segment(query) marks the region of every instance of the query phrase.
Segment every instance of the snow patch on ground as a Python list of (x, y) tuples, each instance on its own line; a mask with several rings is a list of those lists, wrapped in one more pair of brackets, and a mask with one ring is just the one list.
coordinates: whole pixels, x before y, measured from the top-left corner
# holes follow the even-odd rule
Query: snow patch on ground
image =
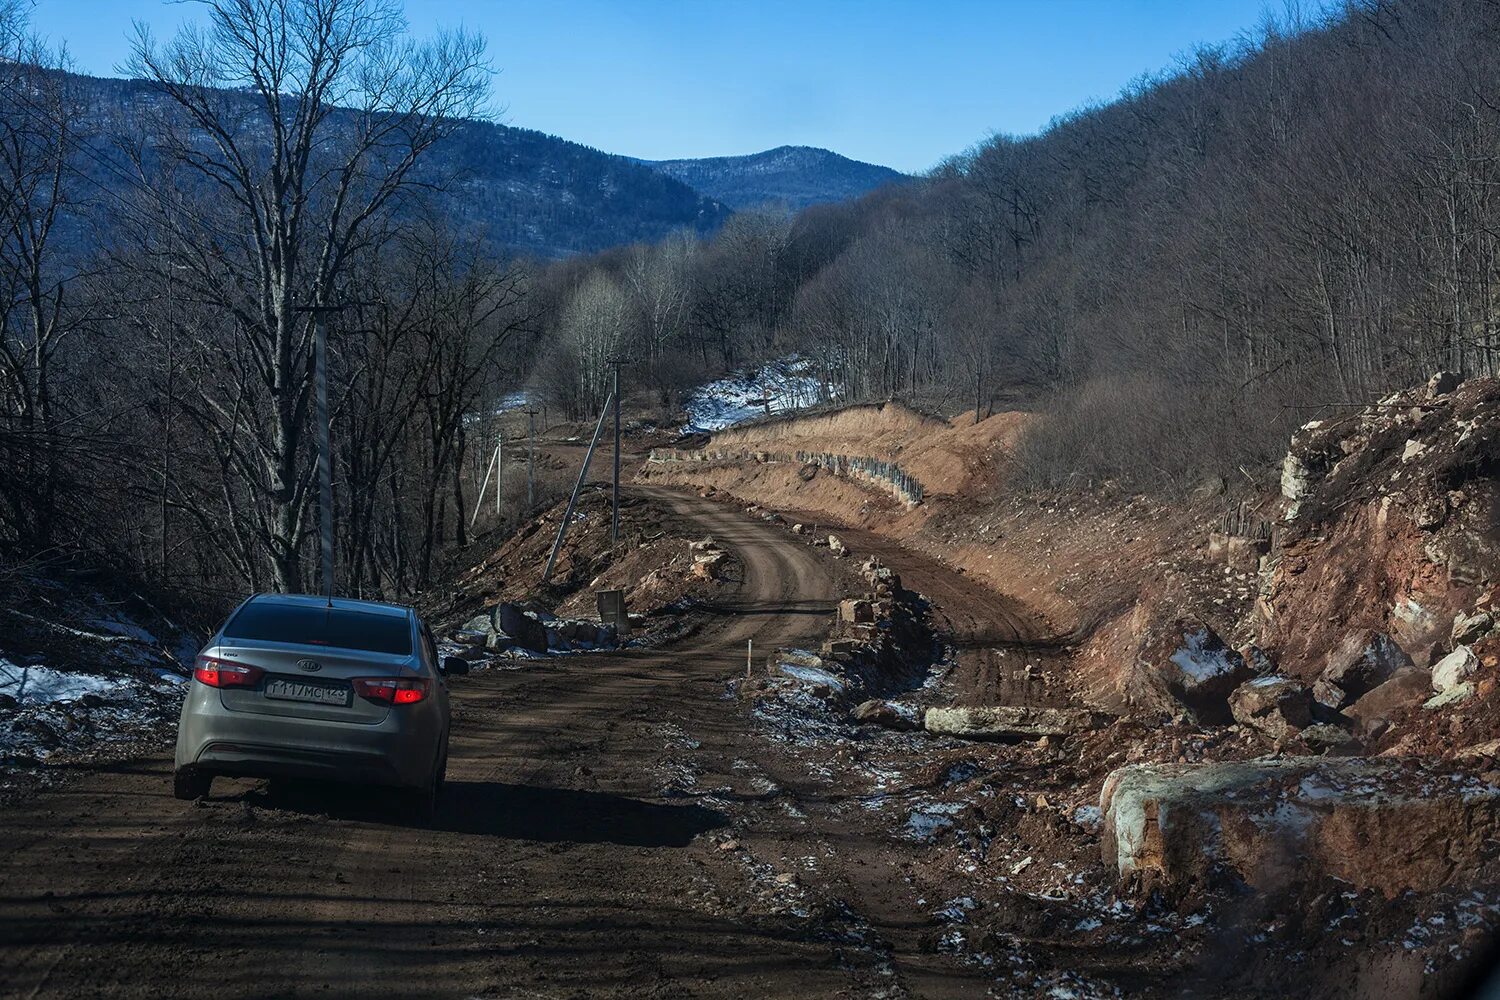
[(1186, 646), (1176, 651), (1170, 658), (1187, 676), (1199, 681), (1231, 672), (1235, 666), (1226, 650), (1210, 648), (1208, 630), (1201, 629), (1186, 636)]
[(0, 657), (0, 695), (8, 696), (21, 705), (40, 705), (78, 700), (90, 694), (109, 700), (118, 700), (126, 696), (118, 679), (79, 673), (66, 673), (41, 666), (22, 667)]
[(826, 400), (822, 381), (816, 374), (813, 361), (794, 355), (764, 363), (757, 368), (737, 371), (700, 387), (694, 391), (685, 404), (688, 420), (685, 431), (718, 431), (754, 419), (804, 408)]

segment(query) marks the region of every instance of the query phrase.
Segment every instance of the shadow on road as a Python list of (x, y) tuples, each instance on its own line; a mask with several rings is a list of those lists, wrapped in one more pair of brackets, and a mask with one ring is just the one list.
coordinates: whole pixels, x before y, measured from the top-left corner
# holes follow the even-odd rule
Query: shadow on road
[[(640, 847), (684, 847), (700, 834), (728, 825), (724, 813), (698, 805), (663, 805), (603, 792), (544, 788), (493, 782), (449, 781), (444, 787), (434, 819), (423, 826), (435, 830), (543, 842), (604, 843)], [(288, 780), (272, 782), (245, 793), (240, 800), (255, 806), (344, 819), (405, 824), (393, 794), (387, 790)]]

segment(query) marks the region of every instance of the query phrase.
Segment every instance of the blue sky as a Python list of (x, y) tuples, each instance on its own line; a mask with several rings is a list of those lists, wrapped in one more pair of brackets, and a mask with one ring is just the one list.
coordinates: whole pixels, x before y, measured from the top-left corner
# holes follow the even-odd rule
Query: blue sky
[[(505, 0), (407, 0), (408, 17), (416, 35), (459, 23), (485, 33), (495, 66), (494, 99), (500, 121), (559, 135), (606, 150), (650, 159), (742, 154), (785, 144), (820, 145), (853, 157), (917, 172), (995, 132), (1032, 133), (1079, 104), (1112, 97), (1134, 78), (1169, 67), (1200, 43), (1224, 42), (1255, 28), (1274, 6), (1265, 0), (768, 0)], [(132, 19), (144, 20), (164, 37), (193, 12), (193, 7), (148, 0), (36, 0), (32, 27), (55, 41), (66, 41), (79, 70), (111, 76), (128, 51), (126, 38)]]

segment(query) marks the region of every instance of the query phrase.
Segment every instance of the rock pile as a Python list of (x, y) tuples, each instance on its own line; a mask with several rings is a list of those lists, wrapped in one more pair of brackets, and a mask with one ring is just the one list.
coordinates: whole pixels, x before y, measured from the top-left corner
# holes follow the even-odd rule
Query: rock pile
[(511, 603), (501, 603), (482, 614), (469, 619), (455, 634), (455, 639), (472, 655), (513, 653), (519, 651), (541, 654), (585, 649), (612, 648), (618, 643), (614, 627), (584, 620), (564, 619)]

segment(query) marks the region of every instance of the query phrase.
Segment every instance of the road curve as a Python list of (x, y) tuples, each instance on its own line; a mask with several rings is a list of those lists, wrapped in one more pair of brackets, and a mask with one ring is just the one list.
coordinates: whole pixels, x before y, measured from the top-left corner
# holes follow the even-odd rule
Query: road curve
[[(752, 735), (745, 707), (726, 695), (725, 680), (743, 669), (747, 638), (761, 649), (814, 640), (827, 630), (835, 586), (825, 557), (761, 521), (681, 493), (635, 486), (737, 552), (745, 577), (696, 634), (669, 649), (566, 658), (533, 670), (487, 672), (456, 682), (454, 737), (446, 798), (431, 829), (401, 825), (367, 797), (332, 789), (220, 780), (211, 801), (192, 806), (170, 798), (167, 754), (67, 775), (57, 786), (5, 809), (0, 833), (0, 995), (22, 997), (120, 996), (592, 997), (864, 996), (879, 986), (890, 995), (962, 995), (975, 984), (914, 964), (903, 974), (899, 926), (879, 942), (880, 916), (856, 916), (862, 893), (882, 884), (879, 854), (816, 807), (821, 790), (809, 786), (804, 801), (770, 802), (765, 787), (787, 788), (786, 765)], [(766, 858), (824, 843), (831, 859), (820, 897), (841, 900), (811, 914), (777, 904)], [(746, 846), (732, 853), (719, 847), (733, 832)], [(710, 786), (716, 807), (697, 802)], [(852, 865), (864, 881), (839, 875)], [(877, 943), (848, 944), (861, 933)]]

